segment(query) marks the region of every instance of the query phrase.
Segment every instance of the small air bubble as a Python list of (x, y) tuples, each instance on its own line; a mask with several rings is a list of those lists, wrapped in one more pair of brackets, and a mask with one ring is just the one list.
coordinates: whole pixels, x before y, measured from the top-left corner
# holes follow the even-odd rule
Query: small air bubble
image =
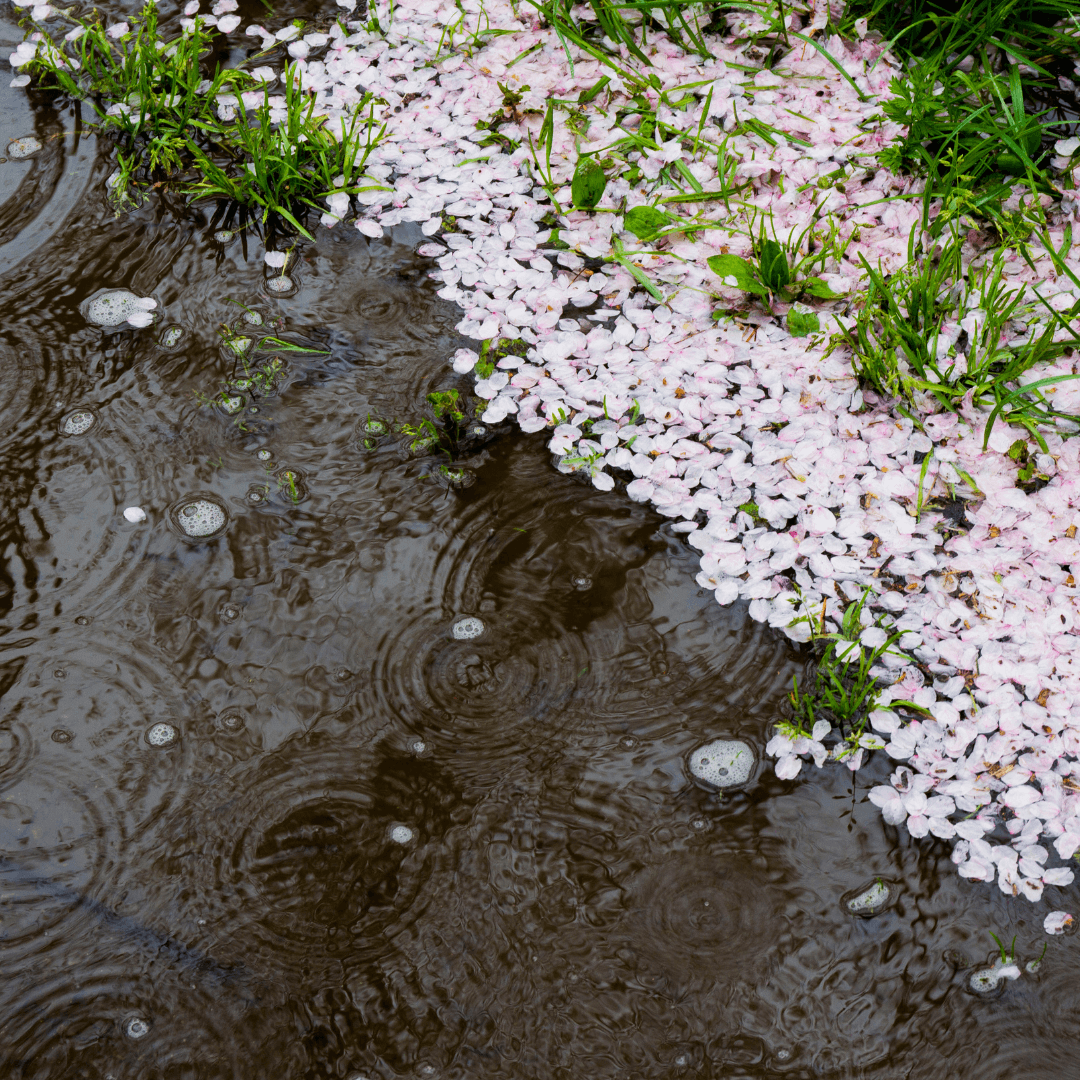
[(625, 735), (619, 741), (622, 748), (629, 751), (638, 747), (640, 740), (632, 735)]
[(234, 621), (240, 617), (241, 612), (239, 607), (233, 604), (224, 604), (219, 611), (219, 616), (224, 622), (229, 623)]
[(73, 733), (65, 729), (57, 728), (51, 734), (52, 741), (62, 744), (72, 741), (73, 737)]
[(92, 617), (81, 615), (75, 618), (75, 623), (80, 626), (88, 626), (92, 621)]
[(257, 452), (258, 459), (262, 461), (269, 461), (272, 457), (272, 452), (267, 449), (262, 449)]
[(575, 589), (579, 591), (586, 591), (592, 588), (593, 584), (592, 578), (586, 574), (577, 575), (572, 578), (572, 584)]
[(150, 1031), (150, 1023), (143, 1018), (135, 1016), (127, 1019), (123, 1025), (123, 1032), (126, 1037), (133, 1040), (139, 1040), (145, 1037)]
[(406, 845), (412, 841), (414, 834), (413, 830), (409, 826), (403, 825), (397, 825), (392, 827), (390, 834), (391, 839), (396, 843)]

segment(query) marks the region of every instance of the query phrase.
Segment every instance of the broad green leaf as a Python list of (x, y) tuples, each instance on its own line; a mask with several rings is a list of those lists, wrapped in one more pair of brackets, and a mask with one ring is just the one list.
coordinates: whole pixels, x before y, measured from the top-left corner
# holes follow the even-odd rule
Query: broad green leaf
[(624, 227), (640, 239), (646, 241), (653, 239), (662, 227), (672, 222), (670, 216), (654, 207), (644, 206), (638, 206), (629, 210), (624, 216)]
[(831, 289), (820, 277), (810, 277), (798, 283), (798, 288), (805, 294), (818, 298), (825, 299), (835, 299), (840, 298), (842, 294), (835, 293)]
[(595, 207), (602, 196), (606, 187), (607, 179), (603, 169), (593, 157), (584, 157), (579, 159), (571, 184), (571, 197), (575, 206), (587, 209)]
[(774, 240), (766, 240), (761, 244), (762, 249), (759, 261), (761, 279), (770, 290), (775, 293), (783, 289), (791, 280), (790, 270), (786, 256), (781, 245)]
[(786, 320), (788, 330), (794, 337), (805, 337), (820, 331), (820, 322), (816, 313), (812, 311), (808, 312), (803, 312), (793, 309), (788, 312)]
[(751, 264), (743, 258), (729, 254), (721, 254), (708, 257), (707, 262), (710, 269), (722, 278), (732, 276), (736, 279), (737, 287), (744, 291), (763, 296), (767, 296), (768, 290), (758, 279)]

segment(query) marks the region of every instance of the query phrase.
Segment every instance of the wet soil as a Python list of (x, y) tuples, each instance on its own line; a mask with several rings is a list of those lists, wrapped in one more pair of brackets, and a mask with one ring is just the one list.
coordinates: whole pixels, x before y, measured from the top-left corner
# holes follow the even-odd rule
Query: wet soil
[[(722, 610), (693, 584), (697, 554), (655, 512), (557, 474), (539, 437), (498, 430), (463, 441), (454, 457), (477, 481), (456, 489), (439, 473), (448, 453), (412, 454), (400, 432), (363, 444), (367, 419), (414, 425), (431, 418), (426, 394), (469, 384), (448, 369), (459, 313), (437, 297), (411, 228), (375, 243), (344, 227), (303, 246), (296, 295), (276, 300), (267, 291), (261, 243), (243, 233), (224, 245), (212, 240), (214, 210), (160, 197), (118, 219), (101, 201), (109, 163), (47, 99), (5, 89), (4, 135), (39, 134), (47, 148), (32, 161), (0, 164), (2, 273), (0, 503), (0, 1076), (6, 1080), (313, 1080), (317, 1078), (795, 1078), (1080, 1077), (1076, 939), (1052, 939), (1041, 968), (988, 1001), (966, 992), (964, 965), (986, 962), (995, 932), (1027, 960), (1041, 954), (1046, 910), (956, 878), (948, 845), (889, 829), (864, 794), (890, 771), (882, 756), (855, 780), (839, 766), (783, 783), (762, 767), (744, 791), (721, 798), (690, 783), (685, 757), (700, 742), (728, 733), (762, 750), (803, 656), (737, 606)], [(250, 308), (284, 339), (329, 353), (252, 352), (249, 369), (279, 354), (284, 368), (228, 413), (213, 396), (246, 372), (220, 335)], [(156, 297), (163, 317), (152, 330), (108, 332), (87, 325), (78, 307), (103, 286)], [(194, 493), (215, 500), (229, 512), (225, 532), (205, 541), (186, 537), (174, 510)], [(879, 877), (894, 885), (895, 903), (872, 919), (852, 918), (840, 898)], [(71, 409), (92, 409), (96, 422), (81, 436), (60, 431)], [(484, 633), (461, 640), (451, 630), (459, 615), (479, 617)], [(172, 349), (157, 344), (167, 323), (186, 331)], [(147, 737), (157, 723), (176, 729), (173, 741)], [(1075, 888), (1053, 903), (1075, 911)]]

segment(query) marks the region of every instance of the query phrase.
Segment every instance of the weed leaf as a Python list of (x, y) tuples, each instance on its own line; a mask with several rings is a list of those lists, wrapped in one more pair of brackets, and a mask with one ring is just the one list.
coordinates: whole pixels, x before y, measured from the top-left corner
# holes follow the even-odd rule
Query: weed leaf
[(734, 277), (738, 288), (746, 292), (750, 292), (762, 296), (766, 296), (769, 290), (758, 279), (751, 264), (742, 257), (729, 254), (720, 254), (708, 258), (707, 263), (710, 269), (722, 278)]
[(647, 241), (652, 240), (663, 227), (671, 222), (670, 216), (654, 207), (644, 206), (638, 206), (628, 210), (624, 218), (624, 225), (626, 229), (642, 240)]
[(607, 178), (603, 169), (593, 157), (581, 157), (578, 162), (571, 184), (571, 195), (574, 205), (580, 208), (591, 209), (596, 206), (603, 194), (607, 183)]

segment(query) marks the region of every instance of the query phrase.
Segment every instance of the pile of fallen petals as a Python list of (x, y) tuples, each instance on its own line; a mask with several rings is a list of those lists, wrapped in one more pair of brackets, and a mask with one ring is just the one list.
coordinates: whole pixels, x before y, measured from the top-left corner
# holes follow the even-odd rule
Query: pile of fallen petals
[[(640, 75), (638, 86), (556, 35), (529, 5), (497, 0), (398, 0), (378, 9), (382, 27), (355, 20), (319, 34), (240, 28), (268, 48), (283, 40), (322, 115), (346, 116), (368, 90), (385, 102), (386, 137), (369, 160), (370, 191), (331, 198), (322, 222), (332, 227), (358, 209), (355, 227), (371, 238), (402, 222), (419, 222), (443, 297), (464, 309), (458, 330), (488, 347), (458, 350), (452, 366), (461, 375), (482, 367), (474, 385), (490, 424), (512, 418), (525, 432), (547, 431), (561, 470), (584, 473), (602, 491), (624, 481), (630, 499), (651, 504), (702, 554), (697, 582), (725, 605), (746, 600), (750, 616), (805, 641), (812, 627), (837, 634), (844, 609), (869, 589), (859, 647), (872, 649), (898, 630), (900, 647), (875, 672), (885, 684), (862, 745), (842, 762), (855, 771), (875, 748), (903, 764), (869, 794), (889, 824), (951, 840), (959, 874), (1038, 901), (1046, 885), (1068, 885), (1074, 872), (1050, 859), (1070, 860), (1080, 848), (1080, 618), (1080, 442), (1064, 428), (1042, 432), (1049, 452), (1036, 455), (1045, 486), (1024, 491), (1007, 449), (1026, 433), (997, 422), (984, 449), (985, 412), (929, 412), (917, 423), (858, 388), (847, 348), (829, 340), (852, 316), (864, 275), (859, 257), (888, 273), (902, 267), (920, 216), (920, 182), (883, 171), (874, 155), (901, 133), (880, 111), (901, 64), (869, 36), (849, 42), (828, 34), (824, 2), (789, 9), (788, 27), (819, 42), (844, 71), (800, 38), (770, 72), (753, 37), (764, 25), (752, 12), (729, 13), (727, 32), (708, 39), (714, 58), (703, 60), (658, 34), (647, 40), (648, 68), (622, 48), (619, 69)], [(811, 301), (821, 332), (797, 338), (785, 327), (786, 304), (766, 309), (709, 270), (705, 259), (721, 252), (750, 255), (753, 214), (782, 242), (812, 225), (845, 248), (819, 272), (838, 300)], [(571, 211), (570, 181), (581, 154), (599, 153), (639, 122), (629, 101), (644, 83), (658, 122), (727, 148), (746, 187), (730, 204), (721, 199), (715, 152), (694, 155), (676, 134), (630, 156), (636, 183), (614, 172), (594, 212)], [(1073, 285), (1033, 243), (1028, 262), (1013, 250), (1002, 253), (1008, 284), (1035, 287), (1058, 311), (1078, 300)], [(644, 243), (623, 228), (626, 211), (671, 196), (681, 216), (708, 226)], [(795, 777), (805, 759), (836, 762), (823, 729), (804, 737), (782, 726), (768, 745), (780, 777)], [(1045, 203), (1050, 239), (1076, 275), (1080, 264), (1064, 236), (1080, 222), (1072, 189)], [(223, 0), (207, 18), (191, 3), (184, 14), (236, 30), (232, 0)], [(668, 181), (681, 159), (704, 196), (695, 204)], [(975, 230), (963, 248), (966, 264), (981, 266), (994, 254)], [(1080, 412), (1080, 382), (1064, 382), (1054, 398), (1058, 410)], [(945, 331), (956, 346), (985, 314), (975, 309)], [(1055, 165), (1068, 179), (1078, 145), (1060, 142)], [(966, 521), (933, 509), (933, 499), (963, 499)], [(1075, 355), (1030, 375), (1075, 374)], [(501, 354), (499, 341), (524, 341), (525, 356)], [(676, 87), (687, 88), (677, 110), (660, 99)], [(595, 99), (575, 103), (605, 75), (610, 81)], [(747, 128), (747, 120), (767, 125), (768, 139)], [(1053, 933), (1072, 922), (1058, 912)]]

